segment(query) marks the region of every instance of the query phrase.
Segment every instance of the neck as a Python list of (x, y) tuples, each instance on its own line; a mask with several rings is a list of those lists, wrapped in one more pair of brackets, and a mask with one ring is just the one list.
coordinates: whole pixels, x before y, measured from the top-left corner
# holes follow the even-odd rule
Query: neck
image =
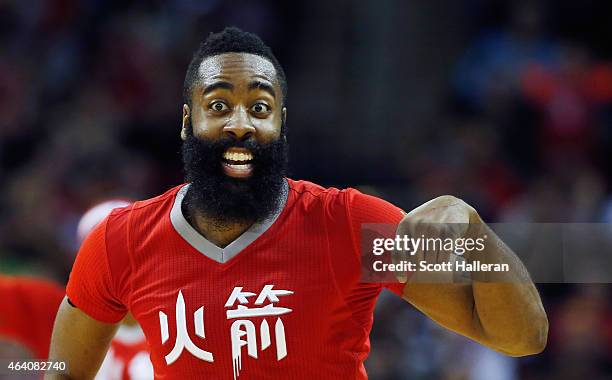
[(224, 248), (241, 235), (253, 225), (255, 221), (233, 221), (231, 222), (208, 217), (192, 206), (183, 204), (183, 212), (191, 226), (208, 240), (220, 248)]

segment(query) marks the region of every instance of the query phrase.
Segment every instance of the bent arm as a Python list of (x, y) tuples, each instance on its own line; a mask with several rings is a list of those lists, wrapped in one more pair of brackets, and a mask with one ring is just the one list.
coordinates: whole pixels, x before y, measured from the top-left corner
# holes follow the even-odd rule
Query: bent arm
[(523, 356), (541, 352), (546, 345), (548, 330), (548, 320), (537, 290), (522, 262), (482, 221), (476, 214), (481, 236), (485, 232), (489, 238), (484, 252), (476, 253), (477, 257), (466, 257), (468, 262), (475, 258), (484, 263), (507, 263), (511, 271), (492, 274), (488, 272), (472, 272), (472, 280), (468, 283), (406, 283), (402, 297), (444, 327), (470, 338), (490, 348), (510, 356)]
[(93, 379), (97, 372), (104, 358), (110, 343), (119, 325), (100, 322), (90, 317), (79, 309), (70, 305), (65, 297), (58, 311), (54, 325), (49, 356), (49, 361), (65, 361), (68, 373), (64, 374), (45, 374), (45, 380), (73, 379)]

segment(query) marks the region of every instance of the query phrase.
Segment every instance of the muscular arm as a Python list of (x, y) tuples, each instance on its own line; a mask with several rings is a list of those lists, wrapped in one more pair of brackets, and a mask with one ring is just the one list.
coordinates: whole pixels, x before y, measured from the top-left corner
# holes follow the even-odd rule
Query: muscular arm
[(109, 345), (119, 325), (103, 323), (93, 319), (77, 308), (70, 305), (65, 297), (61, 304), (54, 325), (49, 356), (49, 361), (66, 361), (68, 373), (63, 375), (53, 374), (46, 374), (45, 380), (73, 379), (93, 379), (97, 372), (103, 360)]
[[(472, 280), (468, 283), (438, 283), (422, 281), (407, 282), (403, 291), (403, 298), (441, 325), (502, 353), (513, 356), (523, 356), (541, 352), (545, 348), (548, 331), (548, 320), (538, 293), (526, 269), (519, 259), (482, 221), (476, 212), (464, 202), (453, 197), (443, 197), (433, 200), (435, 208), (427, 213), (435, 220), (451, 221), (457, 216), (451, 214), (468, 210), (470, 225), (478, 224), (481, 236), (485, 232), (488, 237), (484, 252), (479, 252), (477, 259), (484, 263), (508, 263), (510, 272), (472, 272)], [(397, 232), (406, 231), (406, 226), (403, 220)], [(427, 222), (432, 222), (431, 218), (424, 217)], [(469, 261), (476, 257), (465, 257)], [(410, 213), (405, 220), (411, 218)]]

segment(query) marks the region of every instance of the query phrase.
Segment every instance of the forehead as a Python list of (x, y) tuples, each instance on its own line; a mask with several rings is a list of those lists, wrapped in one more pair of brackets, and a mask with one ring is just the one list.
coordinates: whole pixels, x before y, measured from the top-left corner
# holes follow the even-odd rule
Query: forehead
[(205, 58), (202, 62), (198, 70), (198, 76), (202, 84), (218, 79), (235, 80), (256, 78), (266, 79), (276, 86), (278, 81), (274, 65), (267, 59), (257, 55), (245, 53), (225, 53)]

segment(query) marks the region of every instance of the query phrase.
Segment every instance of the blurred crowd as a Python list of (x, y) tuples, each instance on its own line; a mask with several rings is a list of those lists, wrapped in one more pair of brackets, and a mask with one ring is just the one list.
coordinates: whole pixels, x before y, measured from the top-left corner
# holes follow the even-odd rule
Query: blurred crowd
[[(116, 196), (137, 199), (153, 196), (182, 181), (179, 130), (182, 80), (192, 53), (206, 34), (232, 24), (257, 33), (272, 47), (288, 74), (290, 165), (293, 177), (336, 186), (356, 186), (387, 199), (408, 210), (437, 195), (451, 193), (474, 205), (488, 222), (612, 222), (612, 46), (605, 45), (612, 37), (605, 15), (612, 9), (605, 1), (462, 1), (448, 7), (444, 17), (436, 17), (440, 3), (388, 1), (291, 3), (267, 1), (176, 0), (170, 1), (16, 0), (0, 2), (0, 271), (6, 273), (34, 273), (65, 282), (77, 248), (75, 233), (80, 214), (98, 201)], [(612, 378), (612, 297), (609, 286), (548, 284), (540, 286), (551, 322), (550, 344), (543, 355), (525, 359), (505, 358), (445, 331), (393, 296), (384, 294), (377, 309), (372, 339), (373, 351), (367, 365), (372, 379), (595, 379)], [(412, 25), (426, 32), (409, 34), (401, 32)]]

